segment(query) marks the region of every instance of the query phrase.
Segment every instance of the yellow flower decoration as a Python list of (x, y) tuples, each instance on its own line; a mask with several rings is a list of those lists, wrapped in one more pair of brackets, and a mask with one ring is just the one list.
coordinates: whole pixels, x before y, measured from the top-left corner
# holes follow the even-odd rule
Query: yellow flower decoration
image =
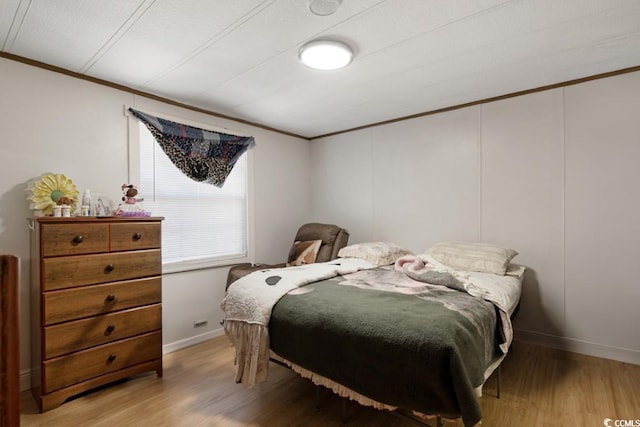
[(29, 198), (32, 202), (30, 208), (41, 211), (45, 215), (51, 215), (54, 207), (62, 197), (67, 197), (70, 201), (71, 212), (74, 212), (79, 198), (79, 192), (74, 183), (63, 174), (48, 174), (43, 176), (30, 189), (32, 194)]

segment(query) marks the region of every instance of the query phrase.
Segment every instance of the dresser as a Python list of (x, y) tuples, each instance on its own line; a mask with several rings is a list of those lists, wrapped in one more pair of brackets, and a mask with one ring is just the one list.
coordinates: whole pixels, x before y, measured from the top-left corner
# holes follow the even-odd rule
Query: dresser
[(161, 249), (161, 218), (151, 217), (113, 218), (79, 217), (66, 218), (50, 217), (39, 217), (33, 220), (32, 241), (32, 391), (41, 411), (46, 411), (61, 405), (66, 399), (91, 389), (146, 371), (154, 371), (162, 377), (162, 319), (161, 296), (162, 274)]

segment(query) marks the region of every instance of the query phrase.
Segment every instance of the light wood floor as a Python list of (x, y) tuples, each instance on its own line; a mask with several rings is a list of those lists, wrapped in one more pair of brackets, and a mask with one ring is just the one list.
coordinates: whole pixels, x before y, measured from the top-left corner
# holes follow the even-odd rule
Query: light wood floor
[[(416, 426), (413, 422), (400, 419), (384, 412), (362, 407), (352, 402), (346, 405), (346, 422), (342, 421), (341, 400), (325, 389), (320, 394), (320, 408), (316, 409), (316, 387), (285, 368), (271, 364), (269, 382), (249, 389), (234, 383), (233, 350), (225, 336), (204, 343), (166, 355), (164, 359), (164, 377), (160, 380), (154, 373), (144, 374), (72, 400), (49, 412), (39, 414), (29, 392), (23, 392), (21, 402), (21, 425), (26, 426), (219, 426), (227, 427), (286, 426), (327, 427), (335, 426), (400, 427)], [(495, 375), (487, 381), (481, 401), (483, 412), (483, 426), (603, 426), (604, 418), (640, 420), (640, 366), (600, 359), (516, 342), (503, 364), (501, 398), (497, 400)], [(463, 426), (459, 421), (446, 422), (444, 426)]]

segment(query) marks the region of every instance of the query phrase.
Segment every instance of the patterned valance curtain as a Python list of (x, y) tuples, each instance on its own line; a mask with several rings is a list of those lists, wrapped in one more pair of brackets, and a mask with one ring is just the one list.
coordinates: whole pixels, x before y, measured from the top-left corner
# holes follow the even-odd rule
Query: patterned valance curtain
[(206, 182), (221, 188), (236, 162), (255, 142), (253, 136), (238, 136), (201, 129), (160, 118), (129, 108), (130, 112), (143, 123), (144, 123), (173, 164), (190, 178), (198, 182)]

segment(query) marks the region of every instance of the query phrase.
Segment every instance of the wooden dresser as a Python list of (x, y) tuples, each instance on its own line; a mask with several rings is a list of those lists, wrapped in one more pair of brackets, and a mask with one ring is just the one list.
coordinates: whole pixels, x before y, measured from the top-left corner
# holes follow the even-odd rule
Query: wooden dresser
[(162, 377), (162, 326), (161, 303), (162, 267), (161, 256), (161, 218), (150, 217), (118, 218), (74, 217), (69, 218), (39, 217), (34, 220), (32, 240), (32, 391), (41, 411), (53, 409), (70, 397), (93, 388), (145, 371), (155, 370)]

